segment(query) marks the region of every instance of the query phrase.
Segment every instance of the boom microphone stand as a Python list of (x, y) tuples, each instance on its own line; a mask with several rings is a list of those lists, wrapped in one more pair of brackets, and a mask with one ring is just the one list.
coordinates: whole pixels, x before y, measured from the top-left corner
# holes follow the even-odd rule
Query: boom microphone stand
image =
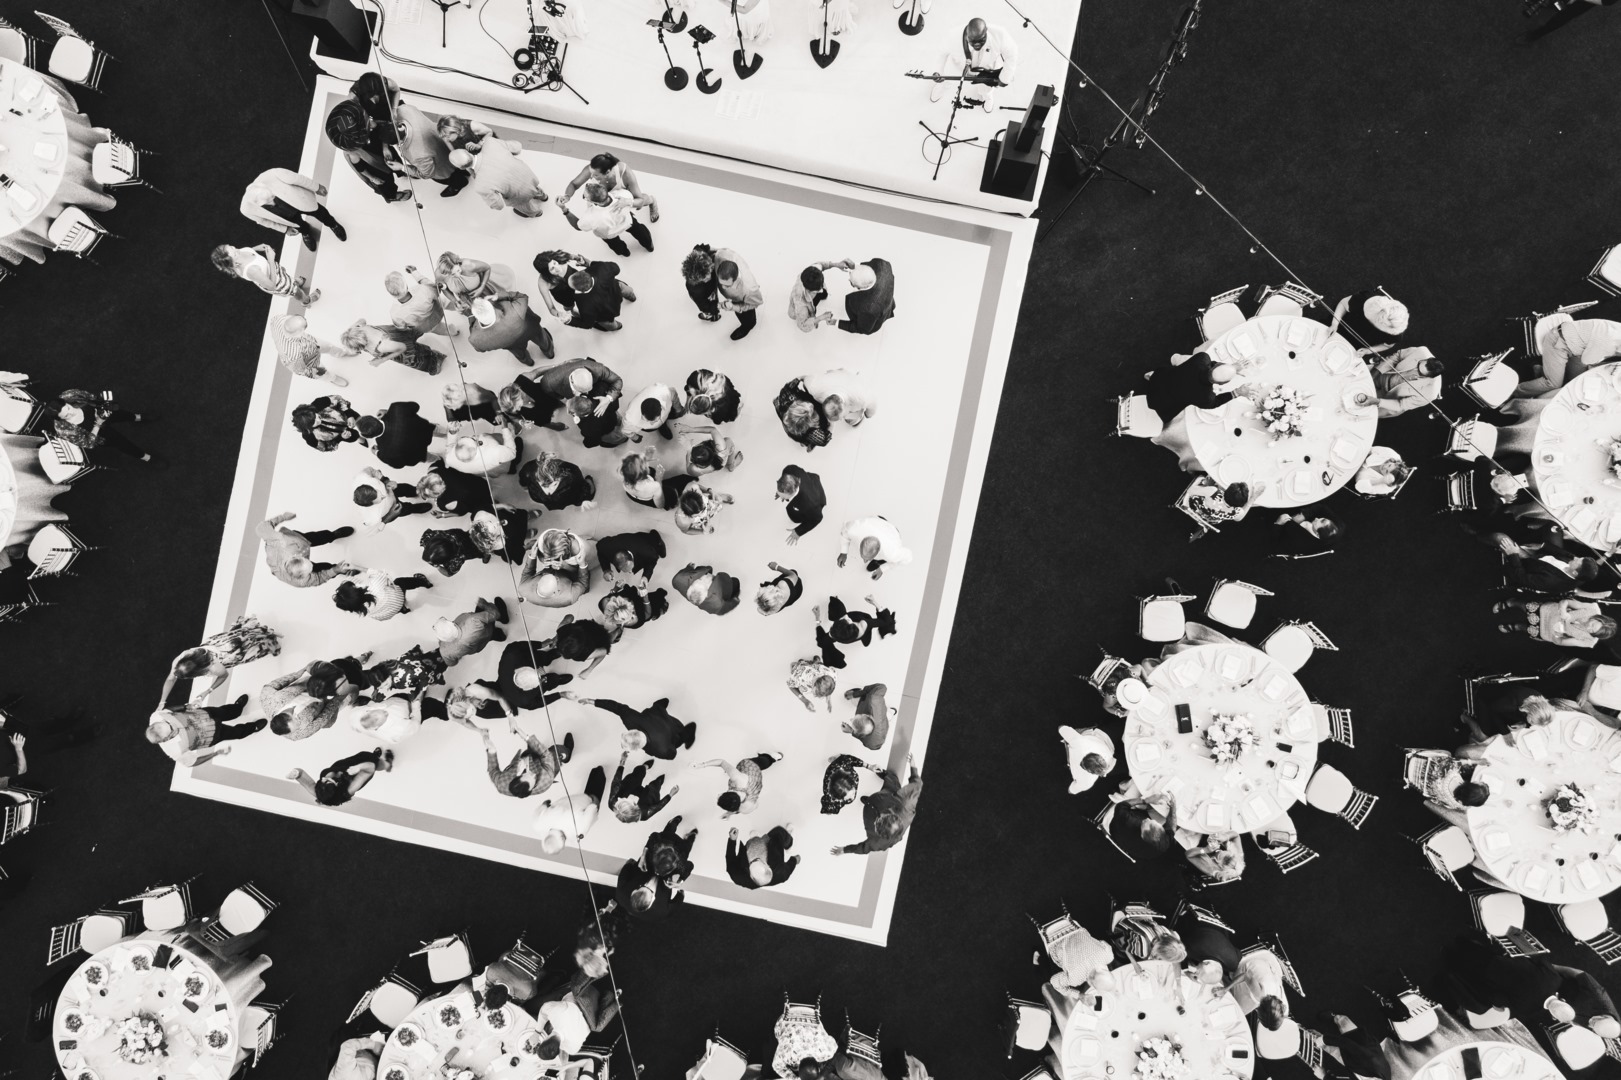
[[(964, 107), (963, 92), (969, 78), (969, 68), (965, 65), (955, 80), (957, 84), (952, 100), (951, 112), (945, 131), (937, 133), (924, 121), (918, 121), (928, 134), (923, 145), (923, 156), (935, 166), (931, 180), (937, 180), (941, 168), (950, 155), (950, 147), (956, 144), (977, 142), (979, 137), (959, 138), (951, 135), (958, 112)], [(928, 79), (938, 83), (952, 80), (951, 76), (939, 73), (925, 74), (920, 71), (908, 72), (909, 77)], [(931, 157), (931, 146), (935, 156)]]
[(730, 0), (732, 14), (739, 44), (733, 56), (734, 70), (740, 79), (747, 79), (757, 72), (763, 64), (763, 57), (757, 48), (754, 52), (753, 60), (748, 62), (738, 8), (738, 0)]
[(662, 20), (648, 20), (648, 25), (656, 29), (658, 40), (667, 61), (667, 68), (663, 77), (664, 83), (670, 91), (680, 91), (687, 85), (688, 75), (684, 68), (674, 64), (665, 36), (667, 28), (675, 30), (666, 23), (672, 11), (666, 7), (666, 18)]
[(840, 48), (840, 42), (832, 39), (829, 28), (830, 8), (830, 0), (822, 0), (822, 31), (820, 37), (810, 42), (810, 49), (814, 62), (821, 68), (825, 69), (836, 59)]

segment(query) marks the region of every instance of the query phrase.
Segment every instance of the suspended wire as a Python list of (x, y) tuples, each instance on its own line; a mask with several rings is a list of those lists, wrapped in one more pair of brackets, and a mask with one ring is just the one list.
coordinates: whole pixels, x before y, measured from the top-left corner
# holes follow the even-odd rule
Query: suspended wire
[[(562, 788), (570, 812), (571, 834), (567, 841), (575, 848), (584, 882), (587, 888), (593, 919), (604, 953), (610, 987), (617, 1002), (621, 996), (611, 957), (607, 956), (609, 940), (602, 919), (602, 911), (585, 858), (572, 796), (573, 796), (560, 761), (554, 779)], [(561, 745), (551, 713), (551, 706), (545, 691), (546, 666), (540, 662), (520, 589), (517, 570), (507, 557), (503, 546), (501, 560), (506, 567), (515, 601), (514, 605), (530, 655), (532, 666), (541, 674), (542, 710), (553, 748)], [(412, 198), (414, 216), (422, 242), (428, 265), (433, 265), (435, 260), (420, 200), (416, 195), (417, 177), (396, 173), (397, 180), (404, 180)], [(449, 334), (447, 325), (447, 338), (459, 381), (467, 400), (472, 400), (465, 375), (466, 366), (461, 357), (456, 337)], [(629, 1027), (621, 1001), (619, 1015), (627, 1055), (630, 1059), (633, 1076), (639, 1073), (629, 1034)], [(485, 459), (483, 442), (480, 438), (478, 450), (486, 485), (493, 505), (498, 504), (488, 463)], [(397, 133), (398, 121), (391, 95), (385, 86), (384, 98)], [(380, 60), (375, 62), (376, 73), (384, 79), (388, 79)], [(604, 791), (603, 800), (609, 801), (612, 792)], [(505, 545), (504, 525), (501, 537)], [(468, 424), (477, 423), (470, 418)]]
[[(1292, 280), (1315, 295), (1314, 305), (1328, 312), (1332, 324), (1335, 312), (1314, 289), (1217, 196), (1208, 186), (1188, 169), (1162, 144), (1103, 86), (1093, 78), (1032, 19), (1023, 13), (1012, 0), (1001, 0), (1026, 26), (1033, 29), (1046, 45), (1061, 57), (1080, 78), (1082, 88), (1094, 88), (1131, 128), (1135, 129), (1138, 139), (1150, 145), (1183, 176), (1194, 184), (1197, 192), (1205, 196), (1261, 251), (1269, 258)], [(1562, 528), (1567, 536), (1571, 535), (1571, 528), (1532, 486), (1525, 484), (1519, 489), (1538, 507), (1542, 514)], [(1497, 473), (1512, 478), (1516, 475), (1494, 456), (1480, 452), (1480, 448), (1471, 437), (1468, 445), (1476, 452), (1476, 461), (1484, 457)], [(1613, 551), (1606, 552), (1577, 539), (1617, 576), (1621, 578), (1621, 569), (1612, 558)], [(1461, 418), (1450, 415), (1437, 398), (1426, 406), (1455, 430)], [(1360, 350), (1373, 348), (1354, 329), (1341, 325), (1336, 329)], [(1391, 375), (1410, 387), (1417, 388), (1418, 384), (1404, 372), (1392, 371)]]
[(299, 82), (305, 91), (308, 92), (312, 89), (305, 79), (302, 69), (289, 46), (280, 26), (268, 5), (268, 0), (261, 0), (262, 6), (273, 27)]

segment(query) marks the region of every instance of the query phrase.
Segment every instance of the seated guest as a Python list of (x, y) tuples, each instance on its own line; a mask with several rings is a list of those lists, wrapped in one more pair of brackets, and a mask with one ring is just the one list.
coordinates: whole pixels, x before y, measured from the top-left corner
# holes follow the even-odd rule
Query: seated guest
[(481, 512), (493, 512), (495, 505), (490, 486), (484, 479), (450, 468), (442, 462), (437, 462), (417, 481), (416, 488), (419, 495), (431, 502), (436, 517), (471, 516)]
[(655, 529), (642, 532), (610, 535), (598, 541), (596, 549), (598, 562), (605, 577), (615, 583), (650, 584), (652, 573), (666, 549), (661, 536)]
[(1533, 639), (1569, 648), (1591, 648), (1599, 642), (1614, 638), (1617, 627), (1616, 620), (1603, 614), (1601, 608), (1594, 602), (1568, 597), (1549, 601), (1515, 599), (1502, 601), (1493, 606), (1493, 611), (1499, 615), (1499, 631), (1506, 634), (1525, 634)]
[(1070, 996), (1101, 979), (1105, 979), (1114, 959), (1114, 951), (1111, 945), (1097, 938), (1084, 927), (1075, 922), (1060, 937), (1044, 944), (1048, 957), (1060, 969), (1048, 981), (1053, 988)]
[(865, 854), (889, 849), (900, 842), (915, 817), (923, 785), (919, 770), (910, 764), (910, 777), (904, 788), (894, 770), (885, 770), (883, 787), (877, 792), (862, 797), (866, 839), (860, 843), (833, 847), (832, 854)]
[(905, 565), (912, 561), (913, 553), (903, 545), (897, 528), (881, 515), (848, 520), (842, 529), (840, 550), (836, 563), (840, 568), (845, 567), (850, 549), (854, 547), (867, 573), (875, 580), (882, 578), (886, 564)]
[(1196, 971), (1199, 981), (1214, 985), (1224, 985), (1238, 973), (1241, 954), (1229, 933), (1220, 927), (1199, 919), (1182, 919), (1177, 923), (1176, 930), (1186, 952), (1184, 965)]
[(1445, 365), (1426, 348), (1418, 347), (1392, 351), (1379, 359), (1371, 370), (1378, 398), (1378, 414), (1380, 418), (1391, 418), (1412, 410), (1432, 405), (1441, 395)]
[(1413, 471), (1413, 467), (1402, 460), (1396, 452), (1387, 447), (1374, 446), (1353, 478), (1352, 485), (1357, 494), (1372, 497), (1395, 495)]
[(259, 524), (256, 528), (256, 536), (264, 542), (266, 563), (275, 579), (298, 588), (317, 586), (339, 576), (351, 576), (360, 572), (345, 563), (315, 563), (311, 559), (313, 549), (353, 535), (355, 529), (347, 526), (334, 530), (313, 530), (303, 532), (283, 527), (283, 523), (294, 518), (295, 514), (289, 512), (278, 515)]
[(1233, 393), (1243, 382), (1232, 364), (1218, 363), (1207, 353), (1200, 351), (1178, 364), (1168, 360), (1144, 374), (1149, 383), (1146, 395), (1149, 406), (1167, 425), (1189, 407), (1218, 409), (1232, 399)]
[(590, 1035), (606, 1028), (619, 1013), (619, 1002), (616, 993), (599, 981), (577, 976), (562, 997), (542, 1003), (536, 1012), (542, 1041), (536, 1051), (538, 1058), (565, 1060), (578, 1054)]
[(799, 599), (803, 591), (800, 575), (796, 571), (784, 568), (774, 562), (769, 562), (768, 567), (777, 573), (777, 578), (761, 583), (757, 590), (755, 598), (757, 610), (763, 615), (775, 614), (790, 606)]
[(714, 520), (722, 507), (733, 502), (733, 496), (728, 493), (715, 491), (699, 482), (696, 478), (683, 475), (666, 482), (679, 492), (672, 507), (677, 528), (688, 536), (715, 532)]
[(726, 375), (705, 369), (697, 369), (689, 374), (684, 389), (687, 411), (693, 415), (706, 417), (710, 422), (718, 424), (736, 420), (741, 403), (741, 399), (732, 382)]
[(827, 499), (819, 475), (792, 465), (784, 466), (776, 484), (776, 499), (786, 503), (786, 514), (795, 527), (788, 532), (787, 542), (791, 547), (803, 536), (814, 529), (822, 522)]
[(817, 622), (816, 641), (824, 664), (836, 669), (845, 667), (845, 658), (839, 646), (857, 644), (870, 646), (874, 632), (881, 639), (896, 633), (894, 611), (879, 607), (875, 599), (869, 595), (864, 599), (875, 608), (872, 614), (847, 608), (837, 595), (829, 598), (828, 605), (828, 624), (823, 624), (820, 605), (813, 607), (813, 615)]
[(378, 621), (384, 621), (409, 611), (407, 604), (408, 590), (432, 588), (432, 582), (422, 574), (393, 577), (383, 570), (368, 569), (360, 581), (345, 581), (340, 583), (332, 596), (333, 604), (340, 610)]
[(873, 258), (847, 270), (851, 291), (846, 294), (845, 301), (846, 319), (838, 321), (839, 330), (857, 334), (868, 335), (876, 333), (895, 313), (894, 291), (895, 283), (893, 268), (885, 259)]
[(1485, 784), (1472, 781), (1477, 761), (1450, 755), (1444, 766), (1427, 768), (1417, 786), (1422, 797), (1447, 810), (1461, 810), (1466, 807), (1484, 806), (1491, 792)]
[(1492, 534), (1504, 556), (1505, 576), (1510, 584), (1529, 591), (1565, 595), (1576, 592), (1601, 595), (1612, 591), (1616, 584), (1616, 573), (1598, 558), (1572, 554), (1557, 537), (1552, 536), (1534, 552), (1501, 533)]
[(886, 704), (887, 685), (880, 683), (874, 683), (866, 686), (848, 689), (845, 694), (846, 699), (857, 701), (855, 715), (841, 725), (842, 730), (858, 739), (868, 750), (880, 750), (887, 739), (890, 728), (890, 713), (896, 710)]
[(1392, 298), (1381, 289), (1371, 289), (1354, 294), (1340, 301), (1336, 307), (1330, 333), (1341, 332), (1361, 354), (1382, 353), (1393, 347), (1401, 336), (1406, 333), (1409, 323), (1409, 313), (1406, 306)]
[(501, 766), (494, 743), (488, 731), (482, 731), (487, 763), (487, 774), (492, 784), (500, 794), (518, 798), (543, 793), (552, 786), (561, 767), (571, 759), (574, 743), (572, 733), (565, 734), (562, 744), (546, 746), (537, 737), (520, 732), (508, 721), (512, 730), (523, 737), (525, 745), (505, 767)]
[(342, 806), (367, 785), (379, 771), (391, 771), (394, 760), (393, 751), (378, 746), (371, 751), (359, 753), (340, 760), (323, 769), (319, 777), (312, 777), (302, 769), (293, 769), (286, 778), (297, 781), (321, 806)]
[(627, 774), (624, 769), (629, 755), (629, 750), (623, 752), (608, 789), (608, 806), (618, 821), (630, 824), (648, 820), (657, 815), (679, 791), (679, 785), (673, 785), (668, 795), (661, 792), (666, 777), (662, 774), (647, 782), (647, 777), (652, 765), (651, 761), (642, 763)]
[(698, 566), (691, 563), (674, 575), (672, 583), (676, 591), (701, 610), (714, 615), (725, 615), (738, 606), (740, 595), (740, 584), (736, 578), (723, 572), (717, 572), (710, 566)]
[[(1379, 1039), (1359, 1027), (1349, 1018), (1341, 1014), (1325, 1012), (1318, 1017), (1322, 1036), (1329, 1057), (1338, 1057), (1340, 1063), (1349, 1074), (1344, 1080), (1363, 1077), (1373, 1080), (1392, 1080), (1391, 1064), (1384, 1052)], [(1327, 1060), (1324, 1065), (1332, 1068), (1334, 1062)]]
[(1242, 876), (1245, 864), (1243, 849), (1237, 835), (1221, 839), (1206, 837), (1202, 843), (1185, 851), (1184, 855), (1191, 870), (1198, 875), (1203, 884), (1221, 884), (1236, 880)]
[(1237, 482), (1219, 488), (1207, 474), (1198, 474), (1178, 504), (1195, 518), (1198, 528), (1188, 539), (1195, 540), (1218, 530), (1227, 522), (1241, 520), (1248, 512), (1253, 495), (1264, 489), (1264, 481), (1253, 492), (1249, 483)]
[(665, 760), (673, 760), (679, 750), (693, 746), (696, 735), (696, 722), (683, 723), (668, 712), (669, 698), (660, 698), (646, 709), (639, 710), (606, 698), (590, 699), (565, 691), (562, 696), (579, 704), (603, 709), (619, 717), (627, 732), (640, 734), (644, 739), (638, 746), (651, 756)]
[(1063, 724), (1058, 730), (1065, 747), (1072, 780), (1068, 789), (1070, 794), (1077, 794), (1090, 790), (1099, 778), (1106, 776), (1114, 769), (1116, 762), (1113, 741), (1107, 733), (1097, 728), (1076, 729)]
[(1176, 827), (1176, 807), (1174, 799), (1167, 794), (1164, 798), (1166, 809), (1162, 819), (1147, 800), (1133, 799), (1116, 803), (1108, 825), (1109, 835), (1128, 857), (1138, 862), (1151, 861), (1162, 857), (1170, 851)]
[(532, 828), (541, 838), (542, 851), (550, 855), (557, 855), (571, 840), (578, 845), (595, 823), (607, 788), (606, 771), (599, 765), (592, 770), (583, 791), (544, 800), (532, 823)]
[(505, 601), (498, 597), (493, 600), (478, 599), (474, 610), (460, 614), (453, 619), (442, 618), (435, 621), (432, 628), (439, 643), (438, 651), (448, 666), (468, 656), (477, 654), (491, 641), (504, 641), (506, 636), (502, 628), (508, 619)]
[(726, 866), (728, 875), (735, 884), (750, 890), (779, 884), (788, 879), (800, 861), (800, 856), (786, 857), (786, 851), (794, 845), (791, 827), (777, 826), (764, 835), (751, 835), (747, 841), (739, 841), (739, 829), (730, 830), (726, 852)]
[(1541, 378), (1520, 383), (1520, 396), (1539, 396), (1567, 384), (1588, 369), (1608, 363), (1621, 356), (1621, 322), (1603, 319), (1580, 319), (1561, 322), (1549, 328), (1538, 343), (1541, 356)]
[(1325, 514), (1310, 517), (1300, 512), (1279, 514), (1272, 524), (1272, 552), (1277, 555), (1296, 558), (1310, 557), (1332, 551), (1345, 532), (1345, 526), (1339, 521)]
[(591, 262), (586, 268), (573, 270), (567, 282), (574, 299), (567, 322), (570, 326), (607, 332), (616, 331), (623, 327), (619, 319), (623, 304), (636, 302), (637, 296), (631, 286), (617, 277), (620, 267), (615, 262)]
[(807, 452), (831, 442), (831, 430), (827, 416), (820, 403), (808, 391), (802, 377), (785, 384), (772, 403), (784, 430), (790, 438), (804, 446)]
[(337, 1057), (329, 1073), (328, 1080), (376, 1080), (379, 1056), (386, 1043), (383, 1032), (374, 1032), (367, 1035), (345, 1039), (339, 1047)]
[(717, 767), (725, 772), (728, 788), (717, 799), (717, 804), (723, 811), (722, 820), (735, 815), (752, 813), (756, 809), (763, 786), (763, 771), (782, 759), (782, 753), (763, 753), (739, 761), (734, 765), (719, 757), (695, 764), (692, 768)]
[(1127, 961), (1161, 960), (1179, 964), (1186, 958), (1186, 950), (1178, 934), (1163, 923), (1156, 914), (1127, 914), (1123, 909), (1113, 912), (1110, 939), (1117, 953)]
[[(251, 735), (264, 728), (268, 722), (265, 718), (236, 722), (250, 698), (245, 693), (226, 706), (208, 706), (192, 703), (159, 709), (151, 714), (144, 738), (181, 765), (195, 767), (231, 750), (230, 742)], [(29, 767), (24, 748), (28, 739), (23, 733), (12, 731), (6, 736), (5, 745), (16, 762), (11, 768), (11, 775), (22, 775)], [(0, 787), (9, 787), (9, 776), (0, 776)]]
[(1240, 957), (1237, 974), (1228, 986), (1228, 992), (1246, 1015), (1255, 1011), (1261, 1024), (1271, 1030), (1277, 1030), (1289, 1013), (1284, 987), (1285, 983), (1284, 969), (1280, 960), (1271, 950), (1262, 948), (1248, 952)]

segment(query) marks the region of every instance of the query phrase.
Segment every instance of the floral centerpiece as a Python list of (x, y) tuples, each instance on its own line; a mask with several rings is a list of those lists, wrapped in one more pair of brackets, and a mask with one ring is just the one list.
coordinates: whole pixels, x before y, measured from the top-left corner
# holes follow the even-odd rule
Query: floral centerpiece
[(1555, 830), (1562, 832), (1580, 831), (1586, 833), (1592, 833), (1597, 825), (1597, 808), (1590, 796), (1575, 784), (1564, 784), (1559, 787), (1544, 805)]
[(1136, 1080), (1192, 1080), (1192, 1073), (1182, 1054), (1181, 1047), (1164, 1037), (1154, 1037), (1146, 1040), (1137, 1050), (1137, 1063), (1133, 1074)]
[(1212, 715), (1208, 726), (1204, 732), (1204, 739), (1218, 764), (1230, 765), (1256, 744), (1252, 726), (1248, 716), (1241, 714), (1226, 714), (1218, 713)]
[(157, 1017), (149, 1013), (138, 1013), (119, 1022), (115, 1029), (117, 1040), (116, 1053), (124, 1060), (135, 1065), (146, 1064), (166, 1054), (166, 1038), (162, 1024)]
[(1596, 439), (1596, 444), (1604, 454), (1609, 475), (1603, 482), (1610, 486), (1621, 486), (1621, 438), (1611, 438)]
[(1307, 406), (1307, 397), (1294, 387), (1279, 385), (1263, 393), (1257, 400), (1257, 415), (1273, 442), (1301, 435)]

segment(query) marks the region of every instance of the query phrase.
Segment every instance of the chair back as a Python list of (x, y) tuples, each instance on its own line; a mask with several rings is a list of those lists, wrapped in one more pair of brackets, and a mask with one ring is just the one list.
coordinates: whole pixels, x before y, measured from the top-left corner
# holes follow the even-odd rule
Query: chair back
[[(1234, 301), (1212, 298), (1212, 304), (1198, 314), (1197, 321), (1202, 342), (1209, 343), (1240, 326), (1246, 321), (1242, 311)], [(1240, 289), (1236, 291), (1240, 296), (1245, 289)]]
[(870, 1036), (857, 1031), (850, 1022), (847, 1013), (846, 1017), (845, 1046), (846, 1053), (850, 1056), (866, 1062), (881, 1070), (882, 1065), (881, 1054), (877, 1031)]
[(0, 58), (19, 63), (31, 68), (37, 68), (38, 41), (33, 37), (7, 21), (0, 19)]
[(1262, 648), (1272, 659), (1291, 672), (1298, 671), (1310, 658), (1316, 647), (1313, 637), (1306, 632), (1302, 623), (1286, 622), (1278, 627), (1262, 641)]
[(83, 922), (82, 917), (67, 924), (51, 927), (47, 963), (47, 967), (53, 966), (68, 956), (79, 951), (82, 946), (81, 938)]
[(1139, 635), (1145, 640), (1156, 642), (1172, 642), (1181, 639), (1186, 629), (1186, 619), (1181, 605), (1197, 598), (1190, 595), (1161, 595), (1139, 599)]
[(248, 933), (257, 929), (276, 906), (249, 884), (235, 889), (225, 897), (220, 906), (218, 916), (220, 925), (234, 936)]
[(15, 384), (0, 383), (0, 431), (12, 433), (24, 433), (34, 429), (43, 415), (43, 408), (36, 398), (24, 388)]
[(1287, 848), (1279, 849), (1263, 846), (1260, 849), (1263, 855), (1277, 866), (1283, 874), (1287, 874), (1317, 859), (1321, 853), (1303, 844), (1297, 843)]
[(1470, 464), (1481, 456), (1492, 457), (1496, 451), (1499, 432), (1497, 427), (1485, 421), (1478, 415), (1458, 420), (1451, 426), (1444, 454)]
[(1244, 629), (1249, 626), (1255, 613), (1258, 597), (1276, 595), (1266, 589), (1235, 579), (1221, 579), (1213, 587), (1205, 609), (1206, 616), (1219, 623), (1237, 629)]
[(1346, 809), (1353, 799), (1356, 789), (1342, 772), (1330, 765), (1321, 764), (1312, 775), (1305, 788), (1305, 800), (1316, 809), (1337, 815)]
[(1415, 1043), (1428, 1037), (1438, 1029), (1439, 1017), (1437, 1011), (1432, 1008), (1402, 1020), (1391, 1021), (1392, 1032), (1397, 1040), (1407, 1043)]
[(1236, 306), (1237, 302), (1250, 287), (1247, 283), (1212, 296), (1209, 300), (1207, 307), (1214, 307), (1225, 304), (1232, 304)]
[(1319, 741), (1331, 741), (1354, 750), (1354, 733), (1352, 721), (1352, 711), (1348, 708), (1327, 706), (1314, 702), (1312, 706), (1317, 724)]
[(413, 985), (397, 974), (390, 974), (384, 981), (367, 993), (352, 1015), (352, 1019), (369, 1009), (374, 1017), (387, 1028), (392, 1029), (405, 1021), (422, 1000), (421, 992)]
[(88, 254), (107, 231), (77, 206), (69, 206), (50, 224), (47, 235), (57, 251), (69, 252), (81, 257)]
[(34, 15), (60, 36), (76, 38), (84, 40), (82, 36), (66, 21), (58, 17), (36, 10)]
[(1087, 678), (1088, 683), (1096, 690), (1101, 691), (1116, 671), (1130, 666), (1128, 662), (1121, 658), (1106, 655)]
[(1621, 245), (1605, 250), (1588, 276), (1589, 281), (1603, 291), (1611, 295), (1621, 295)]
[(471, 976), (473, 968), (473, 963), (470, 945), (465, 933), (459, 933), (425, 943), (410, 956), (425, 955), (430, 979), (435, 984), (458, 982)]
[(127, 910), (103, 909), (85, 917), (82, 921), (81, 942), (86, 952), (95, 953), (112, 946), (131, 934), (135, 915)]
[(1117, 420), (1114, 435), (1119, 436), (1128, 436), (1148, 439), (1159, 435), (1163, 429), (1163, 423), (1149, 406), (1147, 396), (1138, 394), (1130, 394), (1117, 398)]
[(1107, 803), (1091, 821), (1109, 843), (1113, 847), (1129, 862), (1135, 864), (1136, 860), (1115, 840), (1110, 831), (1109, 826), (1116, 804)]
[(705, 1052), (690, 1074), (692, 1080), (742, 1080), (749, 1067), (746, 1057), (735, 1047), (717, 1034), (706, 1041)]
[(1503, 363), (1513, 350), (1504, 350), (1498, 353), (1480, 357), (1466, 376), (1462, 386), (1463, 392), (1483, 408), (1496, 410), (1509, 400), (1518, 387), (1518, 377), (1514, 370)]
[(5, 844), (14, 838), (25, 834), (38, 824), (44, 803), (44, 794), (14, 786), (0, 793), (7, 798), (0, 805), (0, 844)]

